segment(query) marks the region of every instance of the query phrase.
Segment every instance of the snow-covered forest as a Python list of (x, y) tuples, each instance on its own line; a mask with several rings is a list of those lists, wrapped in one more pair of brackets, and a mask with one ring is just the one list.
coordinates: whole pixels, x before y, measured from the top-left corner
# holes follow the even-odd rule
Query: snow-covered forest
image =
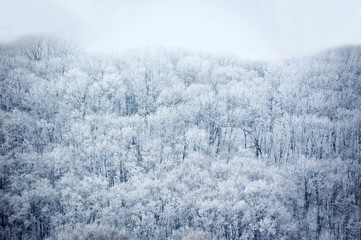
[(262, 239), (361, 239), (361, 47), (356, 46), (334, 49), (308, 57), (267, 62), (245, 61), (229, 55), (220, 55), (161, 48), (138, 49), (111, 56), (88, 54), (69, 42), (47, 37), (33, 37), (0, 47), (0, 239)]

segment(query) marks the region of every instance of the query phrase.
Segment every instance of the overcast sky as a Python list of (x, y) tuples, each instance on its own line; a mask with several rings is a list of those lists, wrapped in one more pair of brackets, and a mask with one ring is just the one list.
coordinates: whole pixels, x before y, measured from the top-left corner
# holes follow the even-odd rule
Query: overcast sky
[(328, 48), (352, 44), (361, 44), (361, 0), (207, 0), (91, 0), (0, 0), (0, 42), (8, 42), (16, 39), (26, 34), (49, 34), (75, 40), (84, 48), (91, 51), (108, 52), (115, 52), (139, 47), (152, 46), (178, 47), (188, 49), (212, 52), (227, 52), (237, 55), (242, 58), (265, 59), (300, 56), (314, 53)]

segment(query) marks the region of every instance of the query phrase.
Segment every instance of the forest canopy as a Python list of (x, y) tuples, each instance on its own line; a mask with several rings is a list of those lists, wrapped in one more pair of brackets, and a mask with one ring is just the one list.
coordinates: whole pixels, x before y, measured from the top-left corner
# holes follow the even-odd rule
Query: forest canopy
[(47, 37), (31, 37), (0, 48), (0, 239), (294, 239), (361, 239), (361, 46), (351, 46), (329, 50), (310, 57), (262, 62), (241, 60), (234, 56), (199, 53), (190, 51), (155, 48), (138, 49), (111, 56), (103, 56), (88, 54), (69, 42)]

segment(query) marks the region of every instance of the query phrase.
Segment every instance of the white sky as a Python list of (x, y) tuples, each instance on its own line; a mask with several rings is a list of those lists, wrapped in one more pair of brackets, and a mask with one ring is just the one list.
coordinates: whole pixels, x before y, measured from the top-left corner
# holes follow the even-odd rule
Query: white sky
[(101, 52), (115, 52), (140, 47), (156, 45), (189, 49), (212, 52), (227, 52), (237, 55), (242, 58), (261, 59), (301, 56), (314, 53), (328, 48), (351, 44), (361, 44), (361, 0), (207, 0), (73, 0), (0, 0), (0, 42), (6, 42), (14, 40), (26, 34), (50, 34), (74, 40), (87, 50)]

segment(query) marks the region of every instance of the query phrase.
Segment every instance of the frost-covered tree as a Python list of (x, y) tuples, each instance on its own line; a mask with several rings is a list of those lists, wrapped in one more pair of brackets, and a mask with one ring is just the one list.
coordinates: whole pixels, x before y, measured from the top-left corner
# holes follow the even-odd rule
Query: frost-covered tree
[(361, 155), (360, 46), (336, 49), (311, 57), (270, 62), (243, 62), (231, 56), (215, 56), (184, 51), (165, 50), (161, 48), (134, 50), (115, 56), (92, 56), (77, 50), (73, 45), (53, 38), (33, 37), (0, 49), (0, 239), (359, 239), (361, 219), (360, 161)]

